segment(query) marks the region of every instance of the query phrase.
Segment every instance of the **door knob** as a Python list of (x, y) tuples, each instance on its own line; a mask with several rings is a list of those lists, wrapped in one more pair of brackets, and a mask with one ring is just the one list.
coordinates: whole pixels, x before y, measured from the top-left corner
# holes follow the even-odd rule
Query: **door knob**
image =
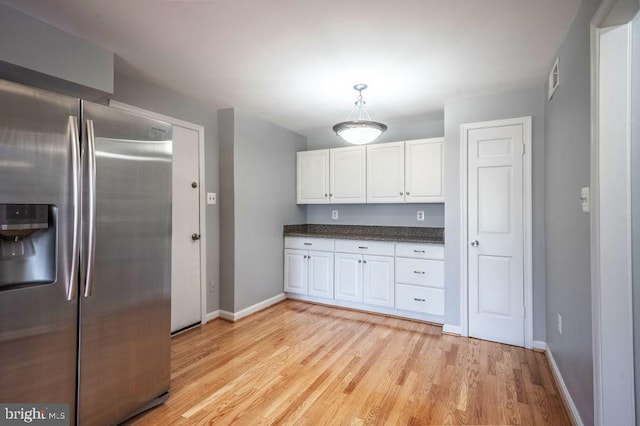
[(197, 188), (198, 186), (197, 182), (193, 181), (191, 184), (192, 189), (193, 188)]
[(471, 241), (470, 244), (472, 247), (478, 247), (479, 245), (479, 241), (475, 240), (473, 241)]
[(193, 241), (199, 240), (201, 238), (200, 234), (194, 233), (193, 233), (191, 237)]

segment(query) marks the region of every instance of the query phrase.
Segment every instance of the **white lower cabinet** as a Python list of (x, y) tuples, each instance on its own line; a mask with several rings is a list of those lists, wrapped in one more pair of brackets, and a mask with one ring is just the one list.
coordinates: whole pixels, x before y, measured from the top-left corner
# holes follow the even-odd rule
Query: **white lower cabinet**
[(396, 267), (395, 284), (395, 308), (403, 310), (441, 316), (444, 312), (444, 247), (431, 245), (402, 243), (396, 245), (396, 254), (395, 263)]
[(307, 262), (306, 251), (300, 250), (285, 249), (284, 254), (284, 291), (292, 293), (307, 294), (308, 283), (307, 272)]
[(343, 253), (335, 253), (335, 299), (340, 300), (356, 302), (363, 302), (363, 282), (362, 269), (363, 271), (362, 255)]
[(308, 294), (315, 296), (329, 298), (333, 298), (334, 294), (334, 254), (325, 252), (315, 251), (309, 251), (307, 256), (308, 274)]
[[(288, 293), (305, 294), (327, 298), (333, 298), (334, 258), (333, 248), (334, 240), (306, 238), (286, 238), (284, 254), (284, 291)], [(306, 247), (320, 250), (307, 250)]]
[(336, 300), (333, 304), (357, 308), (362, 304), (362, 309), (403, 316), (438, 321), (432, 316), (444, 316), (444, 249), (442, 245), (398, 243), (371, 241), (333, 240), (318, 238), (285, 237), (284, 292), (317, 297), (327, 301)]
[(436, 315), (444, 315), (444, 290), (430, 288), (412, 285), (396, 284), (396, 308), (405, 310)]
[(394, 258), (385, 256), (364, 256), (363, 287), (363, 300), (366, 304), (389, 307), (394, 307)]

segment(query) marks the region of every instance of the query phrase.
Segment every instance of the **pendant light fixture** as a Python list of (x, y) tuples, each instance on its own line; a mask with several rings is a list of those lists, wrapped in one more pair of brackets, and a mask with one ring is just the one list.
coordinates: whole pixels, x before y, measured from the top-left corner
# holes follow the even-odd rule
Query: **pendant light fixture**
[[(369, 143), (378, 138), (382, 133), (386, 131), (388, 127), (383, 123), (372, 121), (365, 109), (365, 103), (362, 96), (362, 91), (369, 87), (365, 84), (356, 84), (353, 87), (359, 94), (353, 110), (347, 118), (347, 120), (333, 125), (333, 131), (346, 142), (357, 145), (361, 145)], [(357, 112), (357, 119), (351, 121), (351, 117)]]

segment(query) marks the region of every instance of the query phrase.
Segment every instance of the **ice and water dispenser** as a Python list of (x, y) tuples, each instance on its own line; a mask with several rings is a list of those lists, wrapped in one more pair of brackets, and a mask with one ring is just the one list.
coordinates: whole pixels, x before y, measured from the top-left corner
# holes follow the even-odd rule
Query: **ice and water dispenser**
[(55, 281), (56, 261), (56, 209), (54, 205), (38, 204), (0, 204), (0, 291), (26, 286), (51, 283)]

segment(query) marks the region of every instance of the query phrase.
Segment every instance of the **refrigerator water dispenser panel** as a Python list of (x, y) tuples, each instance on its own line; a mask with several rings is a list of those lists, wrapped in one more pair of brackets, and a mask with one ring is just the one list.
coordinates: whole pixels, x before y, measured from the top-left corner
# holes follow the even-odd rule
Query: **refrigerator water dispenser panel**
[(52, 205), (38, 204), (0, 204), (0, 291), (26, 286), (51, 283), (55, 281), (56, 249), (56, 207)]

